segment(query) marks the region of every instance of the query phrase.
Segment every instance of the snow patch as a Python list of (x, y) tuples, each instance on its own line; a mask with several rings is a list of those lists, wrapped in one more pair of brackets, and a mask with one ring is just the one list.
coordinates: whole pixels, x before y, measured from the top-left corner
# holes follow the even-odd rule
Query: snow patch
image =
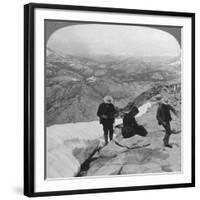
[(139, 107), (139, 113), (134, 117), (138, 118), (136, 117), (141, 117), (143, 115), (151, 108), (152, 104), (149, 102), (148, 102), (143, 105)]

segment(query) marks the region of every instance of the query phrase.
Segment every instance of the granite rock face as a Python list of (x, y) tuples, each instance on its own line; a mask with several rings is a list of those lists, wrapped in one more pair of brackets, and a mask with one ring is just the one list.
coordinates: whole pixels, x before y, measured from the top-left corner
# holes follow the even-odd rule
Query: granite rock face
[[(170, 143), (172, 146), (172, 148), (168, 148), (163, 145), (163, 139), (165, 132), (162, 126), (158, 126), (156, 119), (156, 113), (157, 105), (153, 104), (151, 108), (142, 116), (137, 118), (138, 123), (143, 125), (147, 129), (148, 133), (147, 137), (142, 137), (137, 135), (130, 138), (124, 139), (120, 136), (119, 129), (117, 137), (107, 145), (100, 150), (95, 156), (95, 158), (91, 161), (87, 171), (84, 175), (87, 176), (100, 176), (131, 174), (159, 173), (163, 174), (173, 172), (181, 172), (181, 133), (180, 119), (173, 116), (173, 120), (171, 123), (173, 133), (170, 138)], [(177, 104), (176, 108), (177, 110), (180, 108)]]
[[(156, 145), (152, 144), (149, 144), (149, 142), (144, 142), (141, 146), (141, 143), (136, 146), (134, 142), (129, 148), (119, 146), (113, 143), (111, 143), (100, 151), (98, 156), (95, 160), (90, 163), (89, 169), (86, 175), (89, 176), (109, 175), (130, 174), (159, 173), (178, 172), (182, 171), (181, 170), (180, 146), (177, 144), (179, 143), (174, 144), (172, 149), (167, 148), (162, 145), (162, 143)], [(149, 145), (145, 148), (144, 143)], [(162, 141), (162, 138), (159, 139)], [(130, 141), (129, 144), (130, 146)]]

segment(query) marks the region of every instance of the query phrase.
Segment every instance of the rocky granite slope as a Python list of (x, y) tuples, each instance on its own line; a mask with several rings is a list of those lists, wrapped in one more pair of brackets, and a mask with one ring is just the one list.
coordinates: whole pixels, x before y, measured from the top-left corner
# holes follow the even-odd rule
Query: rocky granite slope
[[(163, 128), (157, 124), (156, 117), (157, 102), (161, 96), (167, 96), (171, 104), (181, 113), (180, 57), (161, 57), (125, 58), (127, 59), (108, 57), (89, 58), (83, 57), (78, 57), (67, 55), (61, 55), (51, 49), (47, 49), (45, 85), (45, 113), (46, 127), (47, 149), (47, 178), (62, 178), (76, 176), (89, 176), (148, 173), (165, 173), (181, 171), (181, 129), (180, 118), (176, 118), (172, 123), (172, 127), (174, 131), (170, 141), (173, 145), (173, 149), (165, 148), (162, 143), (164, 132)], [(98, 121), (96, 114), (97, 109), (103, 98), (107, 94), (112, 95), (115, 101), (115, 105), (119, 112), (119, 117), (125, 111), (129, 110), (133, 104), (139, 107), (140, 113), (137, 118), (139, 124), (143, 125), (149, 133), (147, 137), (143, 138), (136, 136), (128, 140), (121, 137), (119, 128), (115, 128), (115, 139), (106, 146), (102, 148), (102, 137), (103, 133), (102, 128)], [(122, 119), (117, 119), (116, 122), (121, 123)]]
[(164, 129), (158, 125), (155, 117), (157, 105), (153, 105), (146, 114), (138, 119), (138, 123), (143, 125), (148, 131), (148, 136), (144, 137), (139, 136), (135, 136), (129, 139), (123, 139), (120, 135), (94, 155), (86, 170), (79, 174), (82, 176), (89, 176), (112, 175), (135, 174), (154, 173), (158, 173), (181, 172), (181, 138), (180, 119), (176, 118), (172, 123), (172, 128), (174, 132), (170, 138), (170, 142), (174, 148), (167, 148), (163, 146), (162, 140), (164, 136)]
[[(138, 123), (142, 125), (147, 129), (148, 133), (146, 137), (135, 136), (128, 139), (122, 139), (120, 128), (115, 128), (115, 135), (114, 140), (104, 147), (102, 145), (102, 134), (103, 136), (102, 128), (98, 121), (66, 124), (60, 125), (54, 125), (47, 128), (47, 178), (62, 178), (76, 176), (98, 176), (107, 175), (133, 174), (156, 173), (164, 173), (177, 172), (181, 171), (181, 122), (180, 118), (181, 110), (181, 92), (180, 84), (171, 84), (156, 88), (153, 88), (143, 93), (135, 99), (135, 104), (139, 98), (141, 102), (143, 99), (143, 105), (139, 107), (140, 112), (137, 118)], [(173, 116), (173, 120), (171, 124), (173, 132), (170, 141), (173, 147), (172, 149), (164, 147), (162, 140), (164, 136), (164, 129), (158, 125), (156, 118), (157, 101), (158, 101), (161, 95), (168, 96), (170, 102), (179, 113), (179, 118)], [(121, 119), (116, 119), (116, 125), (121, 123)]]

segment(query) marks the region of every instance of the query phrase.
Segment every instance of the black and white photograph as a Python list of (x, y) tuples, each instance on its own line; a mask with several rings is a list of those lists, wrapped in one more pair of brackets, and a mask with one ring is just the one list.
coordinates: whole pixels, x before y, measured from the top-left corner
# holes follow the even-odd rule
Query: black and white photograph
[(195, 110), (194, 93), (194, 13), (109, 8), (46, 4), (29, 4), (25, 6), (24, 31), (25, 56), (24, 79), (25, 85), (24, 92), (24, 118), (25, 122), (24, 141), (24, 194), (31, 197), (36, 196), (61, 195), (106, 192), (115, 192), (137, 190), (186, 187), (193, 187), (195, 183), (195, 157), (194, 114)]
[(59, 21), (46, 19), (45, 24), (45, 97), (46, 170), (46, 178), (61, 178), (95, 176), (97, 178), (101, 176), (142, 175), (180, 173), (182, 169), (181, 104), (181, 63), (181, 54), (182, 50), (181, 39), (181, 27), (167, 26), (148, 26), (137, 24), (130, 25), (102, 23), (88, 23), (79, 21)]

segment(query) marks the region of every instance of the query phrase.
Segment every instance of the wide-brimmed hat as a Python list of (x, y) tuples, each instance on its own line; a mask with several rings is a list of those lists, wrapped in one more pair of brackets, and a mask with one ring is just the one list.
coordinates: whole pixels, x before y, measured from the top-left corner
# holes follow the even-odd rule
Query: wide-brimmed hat
[(104, 98), (104, 102), (107, 103), (113, 103), (113, 99), (112, 96), (105, 96)]
[(167, 97), (163, 97), (162, 99), (162, 103), (168, 104), (169, 103), (169, 99)]

